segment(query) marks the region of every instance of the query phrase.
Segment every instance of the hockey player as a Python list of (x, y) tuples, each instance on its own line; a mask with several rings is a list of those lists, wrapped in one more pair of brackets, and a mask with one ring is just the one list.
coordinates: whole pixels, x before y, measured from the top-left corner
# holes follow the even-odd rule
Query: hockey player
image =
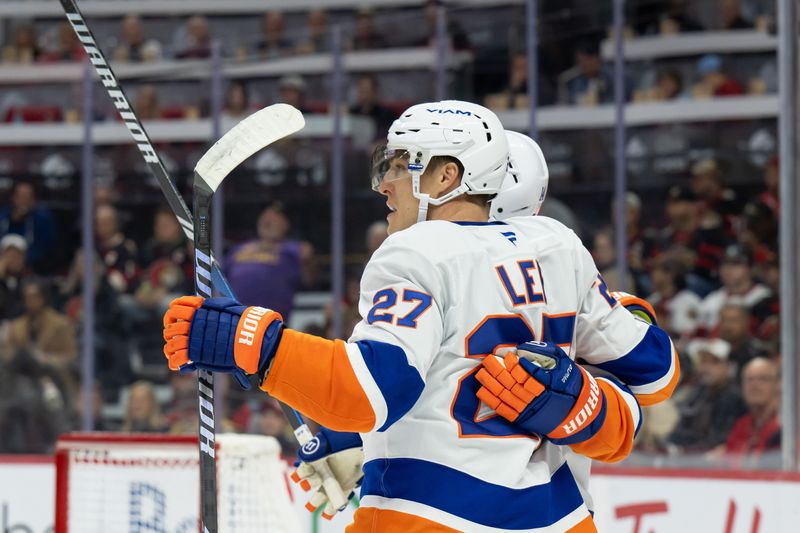
[[(537, 143), (525, 135), (511, 131), (505, 131), (509, 147), (509, 167), (498, 194), (491, 202), (490, 219), (503, 220), (518, 216), (533, 216), (538, 214), (546, 195), (549, 178), (548, 168), (542, 152)], [(361, 437), (356, 433), (339, 433), (323, 428), (308, 449), (301, 449), (299, 454), (302, 462), (291, 477), (306, 491), (319, 487), (322, 481), (315, 467), (320, 460), (328, 464), (340, 483), (343, 493), (349, 494), (361, 483), (363, 458)], [(655, 313), (649, 303), (637, 297), (622, 292), (612, 292), (612, 296), (636, 316), (650, 324), (655, 324)], [(312, 511), (321, 505), (325, 505), (322, 515), (328, 519), (337, 511), (328, 502), (324, 490), (320, 489), (310, 500), (306, 507)], [(574, 472), (588, 471), (589, 462), (568, 452), (567, 457)], [(588, 476), (576, 475), (579, 487), (589, 508), (593, 509), (588, 491)], [(623, 374), (637, 374), (643, 367), (639, 360), (622, 360), (635, 366), (628, 373), (621, 364)], [(494, 404), (499, 404), (499, 400), (491, 398), (489, 389), (478, 389), (478, 396), (486, 397)], [(482, 384), (485, 380), (491, 387), (496, 380), (480, 372), (476, 377)], [(643, 402), (651, 404), (660, 399), (643, 397)], [(635, 382), (642, 384), (634, 377)]]
[[(278, 313), (226, 299), (178, 298), (165, 315), (165, 352), (173, 370), (190, 371), (196, 368), (259, 376), (261, 388), (333, 430), (362, 432), (365, 458), (362, 505), (348, 531), (595, 531), (592, 519), (565, 454), (567, 445), (583, 456), (613, 461), (628, 454), (640, 417), (637, 402), (629, 388), (611, 379), (593, 378), (565, 354), (578, 353), (584, 360), (612, 371), (617, 360), (639, 361), (650, 381), (639, 386), (656, 394), (668, 394), (677, 376), (670, 340), (658, 329), (648, 330), (609, 295), (586, 250), (569, 230), (552, 220), (539, 217), (514, 218), (508, 222), (487, 222), (491, 197), (498, 192), (505, 173), (508, 145), (501, 125), (492, 112), (474, 104), (450, 101), (412, 106), (393, 125), (372, 186), (387, 198), (390, 236), (374, 254), (362, 278), (360, 310), (364, 318), (348, 342), (322, 339), (285, 328)], [(531, 357), (553, 368), (545, 371), (512, 354), (505, 359), (514, 380), (525, 377), (522, 387), (533, 397), (498, 396), (521, 413), (512, 424), (477, 399), (481, 363), (503, 346), (516, 346), (529, 341)], [(501, 373), (492, 374), (514, 394), (520, 393)], [(624, 343), (631, 347), (621, 353), (612, 350)]]

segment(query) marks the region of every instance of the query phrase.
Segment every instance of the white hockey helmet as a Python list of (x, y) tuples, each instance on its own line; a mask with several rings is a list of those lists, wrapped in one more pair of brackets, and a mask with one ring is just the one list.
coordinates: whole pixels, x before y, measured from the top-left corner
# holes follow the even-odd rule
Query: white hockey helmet
[(497, 220), (501, 220), (517, 216), (530, 216), (538, 214), (546, 195), (549, 178), (549, 174), (546, 162), (541, 149), (535, 141), (526, 135), (512, 131), (505, 131), (509, 148), (509, 167), (500, 191), (491, 204), (490, 218)]
[[(451, 100), (415, 105), (406, 110), (390, 127), (385, 148), (379, 148), (373, 158), (372, 187), (377, 191), (385, 175), (385, 162), (400, 157), (407, 158), (413, 193), (420, 202), (417, 222), (427, 220), (428, 205), (438, 206), (463, 194), (480, 195), (493, 195), (499, 192), (507, 170), (508, 146), (503, 126), (492, 111), (482, 106), (467, 102)], [(420, 191), (420, 177), (433, 156), (450, 156), (456, 158), (464, 168), (459, 187), (439, 198), (432, 198)]]

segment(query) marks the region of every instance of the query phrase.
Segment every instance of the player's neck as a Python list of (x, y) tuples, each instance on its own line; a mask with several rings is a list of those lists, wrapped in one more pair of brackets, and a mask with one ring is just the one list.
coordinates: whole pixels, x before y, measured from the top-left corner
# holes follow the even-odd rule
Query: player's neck
[(438, 206), (431, 206), (428, 216), (428, 220), (462, 221), (469, 222), (485, 222), (489, 219), (488, 207), (483, 207), (475, 203), (462, 199), (457, 198)]

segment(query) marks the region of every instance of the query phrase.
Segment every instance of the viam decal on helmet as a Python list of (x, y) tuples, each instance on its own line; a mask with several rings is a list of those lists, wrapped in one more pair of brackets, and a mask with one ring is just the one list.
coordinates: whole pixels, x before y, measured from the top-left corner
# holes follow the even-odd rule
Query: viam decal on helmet
[(431, 113), (446, 114), (456, 114), (461, 115), (472, 116), (472, 113), (469, 111), (464, 111), (456, 109), (434, 109), (426, 108), (427, 111)]
[(419, 171), (423, 169), (423, 165), (419, 164), (409, 164), (408, 166), (408, 170), (411, 171)]

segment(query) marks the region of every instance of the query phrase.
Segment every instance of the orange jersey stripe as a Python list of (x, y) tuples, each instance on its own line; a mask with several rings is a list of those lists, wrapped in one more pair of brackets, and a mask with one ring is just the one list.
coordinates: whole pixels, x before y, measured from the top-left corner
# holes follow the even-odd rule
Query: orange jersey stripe
[(635, 394), (637, 400), (641, 406), (650, 406), (661, 402), (671, 397), (676, 387), (680, 377), (680, 364), (677, 352), (673, 350), (673, 360), (674, 372), (672, 377), (666, 386), (660, 390), (654, 393), (644, 394)]
[(302, 413), (329, 428), (338, 431), (367, 432), (375, 428), (376, 418), (369, 400), (358, 380), (347, 355), (344, 342), (340, 340), (333, 341), (285, 328), (270, 371), (261, 388), (276, 398), (290, 405)]
[(597, 533), (597, 529), (593, 521), (592, 516), (587, 516), (584, 520), (567, 530), (566, 533)]
[(581, 455), (604, 462), (619, 462), (628, 456), (633, 446), (633, 440), (635, 435), (636, 427), (628, 406), (621, 394), (614, 386), (602, 380), (597, 380), (598, 384), (605, 395), (606, 407), (606, 417), (600, 430), (590, 438), (583, 442), (569, 445), (572, 450)]
[(345, 533), (460, 533), (460, 531), (421, 517), (393, 510), (379, 509), (372, 507), (361, 507), (355, 512), (354, 522), (345, 529)]

